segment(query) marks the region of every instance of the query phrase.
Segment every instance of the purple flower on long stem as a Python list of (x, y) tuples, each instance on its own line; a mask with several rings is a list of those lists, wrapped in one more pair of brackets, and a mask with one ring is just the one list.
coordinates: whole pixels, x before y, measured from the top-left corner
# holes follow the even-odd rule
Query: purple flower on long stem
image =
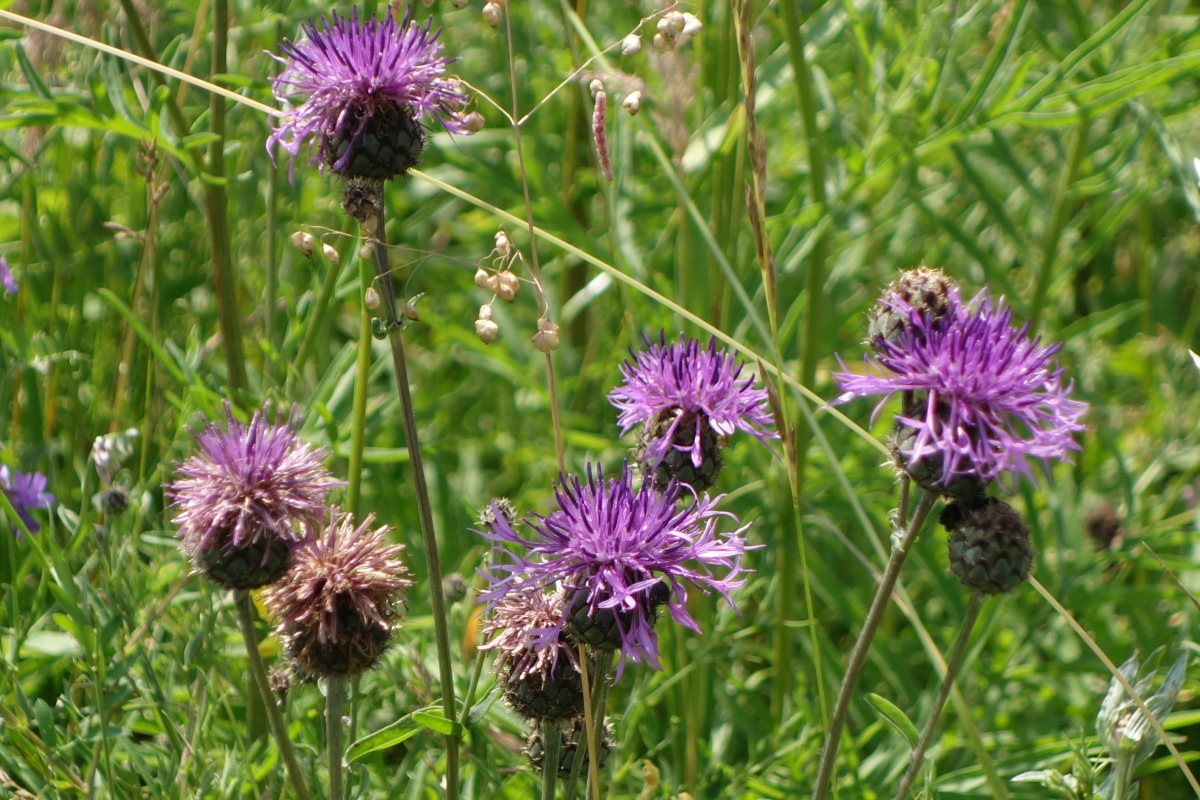
[(180, 512), (176, 518), (185, 550), (192, 554), (217, 547), (236, 548), (266, 533), (295, 545), (304, 538), (303, 524), (324, 518), (325, 494), (343, 483), (333, 479), (323, 463), (327, 451), (301, 443), (292, 425), (294, 419), (268, 421), (266, 408), (254, 414), (248, 425), (235, 420), (228, 406), (225, 424), (207, 423), (202, 431), (195, 434), (200, 452), (184, 461), (178, 468), (179, 479), (165, 487)]
[(910, 397), (896, 422), (911, 430), (911, 443), (904, 444), (908, 472), (924, 460), (941, 461), (941, 477), (933, 484), (946, 487), (958, 477), (973, 477), (985, 482), (997, 479), (1009, 492), (1015, 490), (1015, 476), (1006, 485), (1004, 475), (1024, 475), (1035, 481), (1029, 459), (1065, 459), (1070, 451), (1081, 449), (1072, 436), (1086, 428), (1079, 422), (1088, 404), (1069, 399), (1074, 384), (1063, 382), (1063, 371), (1052, 358), (1062, 345), (1045, 345), (1028, 335), (1029, 323), (1017, 329), (1012, 324), (1012, 311), (1001, 299), (994, 305), (984, 291), (968, 304), (952, 289), (950, 309), (942, 316), (932, 319), (893, 295), (894, 307), (908, 315), (908, 322), (895, 339), (877, 341), (877, 358), (864, 360), (881, 374), (834, 373), (843, 394), (834, 403), (840, 404), (857, 397), (884, 394), (875, 414), (895, 392)]
[(15, 295), (19, 291), (19, 287), (12, 273), (6, 257), (0, 255), (0, 285), (6, 293)]
[[(718, 521), (724, 517), (739, 525), (735, 515), (715, 509), (718, 498), (693, 496), (691, 504), (679, 505), (681, 486), (673, 480), (661, 494), (647, 482), (635, 491), (631, 469), (624, 465), (619, 478), (605, 480), (600, 469), (589, 467), (586, 482), (572, 475), (561, 479), (555, 495), (560, 508), (549, 516), (531, 515), (527, 522), (534, 535), (524, 539), (501, 514), (490, 531), (480, 533), (493, 541), (521, 545), (525, 552), (512, 555), (515, 563), (494, 565), (491, 589), (480, 598), (494, 606), (512, 592), (543, 591), (558, 584), (573, 597), (556, 626), (536, 632), (531, 638), (538, 650), (555, 644), (571, 609), (582, 603), (591, 617), (603, 609), (614, 613), (620, 636), (622, 656), (658, 667), (657, 637), (653, 629), (653, 588), (662, 583), (669, 591), (668, 609), (676, 621), (698, 632), (699, 628), (686, 609), (687, 585), (716, 592), (733, 605), (729, 592), (743, 585), (741, 559), (746, 549), (744, 524), (731, 532), (717, 532)], [(712, 567), (726, 568), (723, 578), (713, 574)]]
[[(46, 490), (48, 483), (46, 476), (39, 472), (26, 474), (15, 470), (11, 470), (5, 465), (0, 465), (0, 487), (30, 533), (37, 533), (41, 526), (29, 512), (34, 509), (50, 509), (55, 502), (55, 496)], [(18, 539), (23, 539), (22, 533), (16, 528)]]
[[(322, 18), (320, 26), (311, 21), (302, 26), (304, 36), (298, 43), (286, 39), (281, 46), (285, 68), (274, 80), (274, 93), (291, 111), (267, 141), (269, 151), (278, 143), (294, 158), (305, 140), (312, 140), (316, 150), (312, 163), (325, 162), (340, 174), (351, 167), (359, 146), (366, 138), (380, 141), (365, 143), (392, 149), (413, 146), (419, 154), (421, 132), (412, 125), (432, 116), (450, 133), (469, 135), (461, 116), (466, 97), (460, 82), (444, 77), (449, 59), (440, 54), (439, 31), (431, 31), (432, 19), (423, 28), (411, 20), (411, 11), (399, 25), (390, 15), (361, 23), (356, 7), (349, 19), (334, 12), (331, 19)], [(388, 136), (397, 126), (405, 128), (399, 145)], [(386, 119), (388, 131), (373, 127)], [(302, 101), (297, 108), (290, 104), (295, 98)]]
[[(634, 361), (620, 366), (625, 382), (608, 394), (608, 400), (619, 410), (618, 421), (623, 435), (639, 424), (645, 424), (645, 450), (642, 457), (651, 471), (675, 453), (690, 457), (691, 465), (699, 471), (706, 460), (714, 461), (723, 439), (740, 429), (764, 441), (777, 436), (771, 429), (773, 421), (767, 407), (767, 391), (755, 387), (755, 376), (741, 377), (743, 367), (733, 355), (717, 348), (716, 339), (711, 339), (706, 349), (696, 340), (680, 336), (679, 342), (667, 344), (663, 334), (657, 344), (645, 339), (649, 349), (632, 354)], [(708, 487), (680, 476), (680, 480), (700, 490)], [(667, 481), (660, 478), (660, 487)]]

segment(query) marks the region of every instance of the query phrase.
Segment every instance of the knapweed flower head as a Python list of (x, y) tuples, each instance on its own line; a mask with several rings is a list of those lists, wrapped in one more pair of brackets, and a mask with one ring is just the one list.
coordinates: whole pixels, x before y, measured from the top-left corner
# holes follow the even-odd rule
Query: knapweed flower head
[(1009, 491), (1015, 490), (1015, 476), (1024, 475), (1035, 481), (1029, 460), (1065, 459), (1070, 451), (1081, 449), (1072, 436), (1086, 428), (1079, 422), (1088, 406), (1070, 399), (1073, 383), (1063, 381), (1063, 371), (1052, 358), (1062, 345), (1042, 345), (1040, 338), (1030, 338), (1028, 322), (1018, 329), (1012, 325), (1012, 311), (1001, 299), (995, 305), (983, 291), (968, 304), (952, 289), (950, 307), (940, 317), (930, 317), (893, 294), (894, 306), (908, 314), (908, 322), (893, 340), (878, 339), (876, 359), (864, 358), (876, 374), (834, 373), (842, 394), (834, 404), (869, 395), (885, 395), (875, 412), (895, 393), (906, 397), (898, 422), (897, 450), (903, 467), (913, 476), (920, 464), (935, 465), (931, 487), (944, 489), (964, 478), (984, 483), (996, 480)]
[(762, 440), (774, 437), (766, 390), (756, 388), (754, 376), (742, 377), (743, 365), (731, 354), (718, 348), (714, 337), (705, 349), (698, 340), (683, 337), (669, 345), (662, 334), (657, 344), (645, 339), (648, 349), (632, 354), (634, 360), (620, 366), (625, 382), (607, 395), (610, 402), (619, 410), (618, 421), (623, 434), (643, 423), (643, 449), (638, 458), (654, 475), (661, 489), (672, 476), (700, 491), (710, 487), (720, 465), (719, 452), (725, 438), (740, 429)]
[(227, 405), (224, 423), (207, 423), (196, 436), (199, 452), (185, 460), (178, 468), (178, 479), (165, 488), (179, 510), (176, 520), (184, 549), (210, 577), (231, 588), (256, 588), (280, 576), (290, 560), (290, 550), (304, 538), (304, 525), (324, 518), (326, 493), (343, 482), (334, 480), (323, 464), (326, 452), (301, 442), (293, 427), (294, 417), (269, 422), (266, 407), (253, 415), (249, 425), (237, 421)]
[[(626, 657), (658, 667), (657, 638), (653, 628), (656, 605), (666, 604), (674, 620), (698, 632), (699, 628), (686, 610), (687, 586), (716, 592), (733, 605), (730, 592), (745, 583), (737, 578), (746, 546), (743, 535), (749, 526), (743, 524), (731, 532), (717, 532), (718, 521), (739, 522), (732, 514), (715, 509), (720, 498), (695, 497), (685, 506), (678, 503), (683, 486), (673, 481), (661, 493), (646, 481), (635, 491), (631, 469), (625, 464), (618, 478), (605, 479), (600, 469), (589, 467), (586, 481), (573, 476), (562, 478), (555, 491), (559, 508), (549, 516), (530, 515), (525, 522), (532, 533), (526, 540), (499, 514), (491, 531), (480, 533), (493, 541), (518, 545), (522, 552), (510, 553), (514, 563), (493, 565), (490, 590), (480, 597), (494, 607), (511, 594), (561, 588), (570, 598), (556, 625), (530, 637), (538, 650), (557, 645), (564, 623), (577, 616), (595, 619), (608, 614), (619, 637), (622, 667)], [(713, 574), (716, 566), (724, 569), (723, 576)]]
[[(35, 509), (50, 509), (55, 502), (55, 496), (46, 490), (48, 483), (46, 476), (39, 472), (25, 473), (9, 469), (8, 465), (0, 465), (0, 487), (29, 532), (36, 533), (40, 530), (40, 524), (29, 512)], [(14, 529), (17, 533), (18, 539), (23, 539), (20, 529), (14, 525)]]
[(285, 68), (273, 81), (275, 95), (290, 111), (267, 141), (269, 151), (278, 143), (294, 158), (306, 140), (316, 149), (312, 161), (329, 165), (339, 175), (389, 179), (415, 165), (425, 138), (419, 123), (430, 117), (451, 133), (469, 134), (460, 114), (467, 99), (459, 82), (444, 77), (449, 59), (441, 55), (440, 31), (431, 31), (432, 19), (422, 27), (413, 22), (409, 12), (399, 24), (389, 14), (382, 20), (360, 21), (356, 7), (349, 18), (333, 13), (330, 20), (323, 17), (319, 26), (311, 20), (301, 27), (304, 35), (298, 43), (286, 39), (281, 46)]
[(566, 604), (565, 594), (560, 591), (551, 592), (535, 590), (510, 592), (501, 599), (483, 625), (482, 632), (489, 640), (479, 649), (495, 651), (494, 672), (501, 677), (506, 699), (516, 712), (530, 719), (570, 719), (583, 713), (582, 681), (573, 649), (562, 633), (547, 646), (538, 649), (534, 643), (550, 633), (559, 631)]
[(412, 584), (399, 557), (404, 545), (386, 543), (387, 525), (372, 529), (374, 514), (356, 526), (352, 517), (333, 507), (328, 524), (294, 551), (294, 565), (287, 578), (264, 591), (263, 600), (278, 625), (277, 632), (300, 676), (355, 676), (374, 665), (386, 649), (407, 590)]

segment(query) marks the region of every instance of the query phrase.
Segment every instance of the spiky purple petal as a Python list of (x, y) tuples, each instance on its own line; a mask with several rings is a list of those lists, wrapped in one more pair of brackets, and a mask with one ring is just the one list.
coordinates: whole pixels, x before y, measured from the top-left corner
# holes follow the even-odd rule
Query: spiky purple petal
[(880, 341), (877, 361), (864, 356), (865, 363), (882, 374), (833, 373), (843, 393), (834, 404), (869, 395), (884, 394), (875, 414), (896, 392), (927, 393), (917, 415), (895, 417), (899, 423), (915, 430), (910, 464), (939, 454), (943, 460), (942, 485), (947, 485), (957, 476), (976, 476), (985, 481), (996, 480), (1009, 491), (1015, 490), (1015, 476), (1024, 475), (1035, 481), (1029, 460), (1065, 459), (1070, 451), (1081, 449), (1072, 437), (1086, 428), (1079, 422), (1088, 404), (1069, 399), (1074, 383), (1063, 383), (1063, 371), (1052, 358), (1062, 345), (1041, 345), (1041, 339), (1028, 336), (1029, 323), (1017, 329), (1012, 324), (1012, 309), (1001, 299), (994, 305), (984, 291), (966, 304), (955, 291), (948, 314), (933, 321), (893, 295), (895, 307), (909, 315), (909, 323), (895, 341)]
[(633, 363), (625, 362), (620, 369), (626, 381), (608, 394), (608, 400), (619, 410), (618, 421), (623, 434), (663, 412), (680, 411), (664, 435), (647, 444), (646, 459), (654, 469), (672, 447), (689, 452), (696, 467), (702, 464), (701, 426), (697, 425), (695, 440), (687, 446), (673, 443), (672, 438), (681, 421), (700, 413), (706, 415), (713, 430), (721, 436), (728, 436), (740, 429), (764, 441), (778, 436), (771, 428), (774, 422), (767, 408), (768, 397), (765, 390), (756, 388), (754, 376), (741, 379), (743, 366), (732, 354), (717, 348), (716, 338), (711, 338), (707, 349), (702, 349), (700, 342), (680, 335), (679, 342), (667, 344), (663, 333), (658, 344), (645, 339), (648, 349), (632, 354)]

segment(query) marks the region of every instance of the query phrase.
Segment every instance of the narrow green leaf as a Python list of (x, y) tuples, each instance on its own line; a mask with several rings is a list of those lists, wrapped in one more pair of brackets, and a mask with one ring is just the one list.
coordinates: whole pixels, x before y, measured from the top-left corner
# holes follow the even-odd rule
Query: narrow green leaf
[(151, 350), (155, 356), (179, 383), (184, 384), (188, 382), (183, 372), (177, 364), (168, 357), (142, 322), (132, 312), (120, 298), (107, 288), (100, 288), (97, 293), (126, 319), (139, 337)]
[(413, 715), (406, 715), (399, 720), (356, 741), (347, 749), (346, 756), (347, 762), (353, 762), (370, 753), (396, 745), (410, 738), (422, 730), (422, 726), (413, 719)]
[(501, 691), (499, 687), (493, 687), (493, 689), (482, 699), (473, 706), (467, 717), (467, 723), (470, 727), (474, 725), (484, 718), (491, 707), (501, 695)]
[(868, 700), (880, 715), (882, 719), (890, 725), (906, 739), (911, 747), (916, 747), (919, 740), (919, 735), (916, 728), (901, 709), (880, 695), (872, 693), (867, 696)]
[(413, 712), (412, 716), (414, 720), (424, 727), (441, 734), (449, 736), (461, 736), (461, 726), (455, 721), (446, 719), (440, 709)]
[(54, 723), (52, 710), (44, 699), (38, 698), (34, 704), (34, 710), (40, 737), (49, 748), (54, 748), (57, 744), (56, 729)]
[(52, 98), (52, 94), (25, 52), (24, 48), (18, 43), (14, 47), (19, 65), (34, 94), (41, 99), (48, 100)]

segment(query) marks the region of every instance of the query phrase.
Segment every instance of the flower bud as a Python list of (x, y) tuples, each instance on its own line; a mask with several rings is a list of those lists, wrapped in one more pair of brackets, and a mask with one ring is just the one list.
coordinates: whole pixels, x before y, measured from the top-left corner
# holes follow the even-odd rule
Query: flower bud
[(498, 324), (489, 319), (481, 319), (475, 320), (475, 329), (478, 336), (484, 344), (491, 344), (497, 338), (499, 331)]
[(474, 281), (477, 286), (482, 289), (490, 289), (490, 277), (488, 272), (484, 268), (480, 267), (477, 270), (474, 276)]
[(501, 258), (507, 258), (511, 250), (511, 243), (505, 231), (501, 230), (495, 234), (494, 241), (496, 251)]
[(682, 14), (684, 24), (680, 34), (685, 38), (691, 38), (699, 34), (703, 29), (703, 23), (693, 14), (686, 12)]
[(485, 4), (483, 11), (483, 17), (486, 23), (495, 30), (499, 27), (502, 12), (502, 7), (497, 3), (491, 0)]
[(665, 37), (662, 33), (656, 33), (652, 41), (654, 47), (661, 52), (668, 52), (674, 49), (674, 41)]
[(337, 250), (327, 243), (322, 243), (321, 248), (322, 254), (331, 264), (336, 265), (340, 263), (340, 256)]
[(622, 55), (627, 56), (634, 55), (641, 51), (642, 41), (640, 35), (631, 33), (622, 40), (621, 49)]
[(498, 273), (489, 280), (489, 286), (496, 295), (506, 302), (512, 303), (515, 299), (519, 291), (519, 280), (515, 274), (508, 270)]
[(290, 243), (300, 251), (306, 258), (311, 259), (314, 252), (315, 244), (315, 238), (309, 233), (302, 231), (297, 231), (291, 235), (289, 239)]
[(634, 91), (625, 98), (623, 105), (631, 116), (636, 116), (640, 110), (642, 95), (641, 91)]
[(544, 353), (548, 353), (552, 352), (558, 348), (560, 343), (558, 326), (546, 317), (542, 316), (538, 321), (538, 332), (532, 338), (532, 342), (536, 349)]
[(358, 257), (363, 260), (368, 260), (372, 258), (374, 253), (374, 249), (372, 244), (368, 242), (364, 242), (358, 249)]
[(378, 310), (381, 305), (381, 299), (377, 290), (372, 286), (366, 289), (364, 296), (364, 303), (367, 309), (374, 311)]
[(477, 111), (472, 111), (463, 118), (463, 124), (465, 129), (470, 133), (477, 133), (485, 127), (485, 118)]

